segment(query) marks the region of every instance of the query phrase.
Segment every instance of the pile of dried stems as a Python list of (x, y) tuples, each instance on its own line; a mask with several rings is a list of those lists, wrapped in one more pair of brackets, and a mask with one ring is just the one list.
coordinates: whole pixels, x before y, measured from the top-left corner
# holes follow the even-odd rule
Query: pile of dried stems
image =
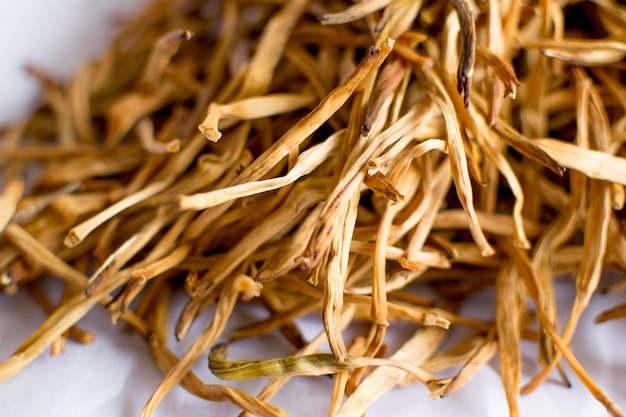
[[(605, 267), (626, 270), (626, 232), (620, 218), (626, 197), (626, 41), (626, 7), (612, 0), (523, 2), (518, 0), (366, 0), (359, 2), (320, 0), (156, 0), (120, 33), (101, 60), (84, 66), (70, 84), (62, 85), (34, 67), (28, 69), (43, 85), (47, 104), (24, 123), (4, 130), (0, 152), (5, 181), (0, 200), (0, 286), (8, 293), (24, 289), (51, 312), (48, 320), (9, 358), (0, 363), (0, 380), (16, 374), (51, 345), (53, 354), (62, 351), (67, 337), (88, 343), (94, 336), (75, 324), (98, 303), (147, 339), (156, 364), (167, 375), (141, 412), (148, 417), (177, 383), (194, 395), (213, 401), (231, 401), (247, 413), (270, 417), (286, 413), (267, 402), (293, 375), (335, 374), (329, 413), (336, 416), (361, 416), (371, 402), (395, 386), (420, 382), (436, 397), (445, 397), (464, 385), (497, 353), (511, 416), (518, 416), (517, 394), (531, 392), (564, 360), (613, 417), (625, 415), (586, 374), (568, 345)], [(254, 339), (277, 330), (294, 345), (294, 356), (264, 361), (227, 361), (224, 340)], [(176, 287), (184, 287), (189, 299), (175, 326), (175, 337), (182, 340), (200, 312), (215, 305), (215, 314), (187, 353), (179, 359), (167, 347), (168, 300)], [(212, 348), (209, 368), (223, 380), (274, 376), (257, 397), (228, 386), (204, 384), (189, 368)], [(495, 287), (494, 323), (458, 315), (465, 293)], [(575, 274), (576, 298), (563, 329), (556, 324), (555, 276)], [(225, 335), (224, 329), (234, 308), (253, 302), (268, 310), (268, 317)], [(521, 388), (520, 345), (524, 339), (536, 342), (541, 371)], [(395, 351), (386, 351), (386, 332), (401, 320), (414, 323), (415, 332)], [(294, 319), (316, 313), (326, 330), (310, 341), (303, 338)], [(65, 281), (65, 292), (59, 301), (52, 302), (39, 285), (46, 275)], [(445, 351), (440, 348), (451, 326), (471, 328), (471, 336)], [(626, 316), (626, 303), (605, 312), (599, 321)], [(347, 341), (341, 333), (366, 323), (368, 331)], [(25, 175), (37, 173), (33, 184), (25, 187)], [(333, 354), (318, 352), (327, 342)]]

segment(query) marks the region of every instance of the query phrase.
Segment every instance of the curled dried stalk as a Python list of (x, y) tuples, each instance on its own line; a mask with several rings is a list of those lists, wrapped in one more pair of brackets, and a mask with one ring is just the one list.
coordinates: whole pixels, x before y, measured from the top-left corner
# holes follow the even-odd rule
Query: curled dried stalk
[[(191, 371), (186, 374), (180, 384), (191, 393), (206, 400), (218, 402), (228, 401), (255, 415), (267, 417), (288, 417), (287, 413), (277, 407), (259, 400), (255, 397), (243, 391), (238, 389), (220, 385), (208, 384), (204, 383)], [(158, 366), (165, 372), (172, 368), (177, 363), (178, 359), (173, 353), (159, 343), (153, 336), (150, 340), (151, 352)]]
[(409, 373), (425, 384), (434, 379), (432, 375), (419, 368), (386, 358), (379, 358), (348, 356), (343, 362), (339, 363), (332, 354), (321, 353), (301, 356), (290, 356), (276, 359), (256, 360), (244, 360), (232, 361), (226, 360), (227, 352), (227, 344), (217, 344), (211, 350), (209, 356), (209, 368), (214, 375), (221, 379), (230, 380), (239, 380), (255, 378), (304, 375), (309, 376), (315, 376), (333, 374), (368, 366), (388, 366), (395, 367)]
[(163, 143), (156, 140), (154, 136), (154, 127), (151, 120), (144, 118), (136, 124), (136, 131), (141, 144), (147, 152), (157, 154), (178, 152), (180, 148), (180, 140), (174, 139), (166, 143)]
[(218, 122), (223, 119), (251, 120), (286, 113), (311, 105), (314, 101), (314, 97), (307, 94), (275, 94), (245, 99), (227, 104), (223, 104), (211, 103), (208, 107), (207, 113), (204, 119), (198, 128), (205, 136), (208, 140), (217, 141), (222, 137), (222, 133), (219, 131)]

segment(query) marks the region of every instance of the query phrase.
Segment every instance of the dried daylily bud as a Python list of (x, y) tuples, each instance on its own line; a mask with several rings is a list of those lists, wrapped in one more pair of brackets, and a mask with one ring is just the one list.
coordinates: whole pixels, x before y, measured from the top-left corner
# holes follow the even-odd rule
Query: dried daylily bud
[[(0, 365), (0, 379), (10, 378), (47, 350), (63, 353), (68, 337), (87, 344), (95, 337), (76, 323), (97, 305), (147, 340), (155, 365), (166, 374), (140, 414), (149, 417), (177, 384), (206, 401), (229, 401), (246, 415), (287, 416), (286, 412), (268, 402), (293, 376), (333, 374), (333, 390), (325, 407), (333, 416), (362, 417), (371, 403), (395, 387), (420, 382), (437, 398), (450, 396), (467, 384), (496, 354), (510, 416), (519, 416), (518, 395), (533, 392), (557, 369), (567, 385), (569, 368), (613, 417), (625, 417), (574, 356), (573, 335), (597, 288), (615, 292), (626, 288), (626, 279), (600, 285), (604, 267), (626, 271), (626, 235), (621, 212), (626, 200), (626, 86), (623, 6), (608, 0), (548, 2), (453, 1), (367, 0), (357, 2), (322, 0), (224, 1), (157, 0), (122, 30), (101, 59), (85, 65), (67, 85), (31, 66), (28, 71), (42, 84), (46, 103), (26, 121), (1, 131), (0, 166), (3, 170), (0, 195), (0, 290), (10, 295), (24, 288), (51, 316)], [(268, 360), (227, 360), (222, 338), (255, 347), (261, 338), (282, 337), (295, 353), (267, 353)], [(205, 383), (190, 370), (207, 353), (213, 374), (226, 380), (269, 377), (256, 397), (234, 387)], [(464, 313), (468, 293), (494, 289), (493, 319), (477, 319)], [(538, 372), (522, 387), (521, 340), (536, 341)], [(575, 295), (570, 306), (559, 302), (555, 277), (575, 275)], [(204, 327), (178, 358), (168, 349), (172, 321), (176, 340), (188, 338), (191, 329)], [(607, 306), (596, 322), (624, 319), (625, 307)], [(61, 285), (61, 298), (53, 302), (41, 280), (47, 276)], [(300, 328), (303, 316), (319, 325), (315, 335)], [(180, 314), (172, 318), (170, 302), (183, 297)], [(448, 349), (449, 341), (461, 328), (467, 335)], [(563, 307), (570, 311), (562, 330), (557, 325)], [(588, 13), (591, 24), (577, 22), (576, 13)]]

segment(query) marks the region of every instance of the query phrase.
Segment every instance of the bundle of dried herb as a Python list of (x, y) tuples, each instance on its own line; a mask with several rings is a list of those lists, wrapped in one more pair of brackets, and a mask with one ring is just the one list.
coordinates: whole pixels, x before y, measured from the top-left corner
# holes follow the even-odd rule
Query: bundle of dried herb
[[(331, 415), (362, 416), (369, 404), (394, 386), (421, 382), (437, 397), (446, 397), (464, 385), (497, 353), (511, 416), (518, 416), (517, 394), (531, 392), (564, 360), (613, 417), (625, 415), (579, 365), (568, 344), (605, 268), (626, 269), (626, 233), (622, 222), (626, 180), (626, 66), (626, 7), (610, 0), (545, 2), (368, 0), (356, 3), (321, 0), (154, 0), (144, 13), (128, 23), (101, 60), (85, 65), (70, 84), (60, 84), (35, 68), (29, 70), (43, 85), (47, 103), (25, 123), (5, 129), (0, 153), (5, 183), (0, 199), (0, 288), (6, 293), (27, 289), (50, 313), (49, 319), (9, 358), (0, 363), (0, 380), (16, 374), (49, 347), (60, 353), (68, 337), (87, 344), (94, 336), (76, 325), (98, 303), (147, 339), (156, 364), (167, 374), (141, 413), (148, 417), (177, 383), (194, 395), (213, 401), (231, 401), (247, 413), (266, 416), (286, 415), (267, 401), (294, 375), (335, 374)], [(188, 292), (188, 301), (176, 324), (175, 337), (181, 341), (201, 311), (215, 305), (215, 315), (182, 359), (167, 349), (168, 300), (177, 286)], [(294, 355), (270, 360), (228, 361), (222, 340), (249, 342), (277, 330), (294, 345)], [(189, 369), (208, 353), (210, 370), (223, 380), (274, 376), (258, 396), (225, 386), (205, 384)], [(458, 312), (466, 293), (495, 287), (494, 323), (459, 316)], [(553, 280), (567, 272), (576, 276), (576, 300), (563, 329), (558, 326)], [(246, 302), (264, 306), (270, 317), (225, 334), (231, 313)], [(520, 344), (525, 338), (537, 343), (541, 372), (522, 388)], [(317, 314), (325, 330), (311, 341), (302, 337), (295, 320), (306, 314)], [(389, 353), (385, 335), (401, 321), (413, 323), (415, 332)], [(64, 296), (54, 306), (39, 286), (47, 275), (65, 282)], [(440, 348), (451, 328), (468, 327), (471, 335), (449, 351)], [(620, 304), (598, 317), (598, 322), (625, 317), (626, 309)], [(38, 166), (35, 184), (26, 188), (24, 178)], [(318, 352), (327, 342), (333, 354)], [(444, 370), (461, 365), (452, 376)], [(343, 337), (360, 332), (352, 341)]]

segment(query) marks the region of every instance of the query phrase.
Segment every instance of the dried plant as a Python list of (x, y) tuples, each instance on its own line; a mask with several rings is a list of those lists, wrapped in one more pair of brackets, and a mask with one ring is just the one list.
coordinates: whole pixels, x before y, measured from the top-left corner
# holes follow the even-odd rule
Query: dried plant
[[(157, 0), (129, 22), (100, 60), (85, 65), (70, 84), (59, 83), (35, 67), (28, 71), (42, 83), (46, 104), (22, 124), (4, 129), (0, 157), (5, 182), (0, 198), (0, 289), (9, 294), (24, 288), (51, 315), (0, 367), (0, 380), (12, 377), (50, 346), (53, 354), (63, 352), (67, 338), (89, 344), (95, 336), (77, 324), (98, 303), (145, 338), (156, 364), (166, 375), (140, 414), (149, 417), (176, 384), (208, 401), (231, 401), (244, 415), (281, 416), (287, 413), (268, 402), (294, 375), (335, 374), (330, 416), (362, 416), (370, 404), (393, 387), (421, 382), (435, 398), (447, 397), (468, 383), (497, 354), (510, 416), (519, 416), (518, 394), (532, 392), (564, 360), (613, 417), (625, 415), (578, 363), (569, 343), (605, 269), (626, 270), (626, 235), (621, 218), (626, 196), (626, 66), (626, 8), (612, 1), (564, 2), (365, 0), (357, 3), (320, 0), (265, 1)], [(202, 311), (215, 304), (215, 313), (191, 348), (180, 359), (167, 349), (169, 304), (173, 289), (183, 288), (189, 299), (176, 323), (175, 336), (181, 341)], [(293, 344), (294, 354), (276, 358), (227, 361), (225, 341), (248, 344), (272, 332)], [(204, 384), (190, 368), (208, 356), (210, 371), (222, 379), (272, 377), (257, 396), (223, 385)], [(477, 320), (458, 313), (466, 294), (487, 288), (495, 289), (494, 322)], [(553, 279), (566, 273), (575, 275), (576, 297), (563, 330), (559, 327)], [(226, 332), (233, 311), (250, 302), (268, 310), (268, 317)], [(522, 387), (521, 346), (529, 338), (537, 344), (540, 372)], [(296, 320), (313, 313), (325, 330), (309, 341), (302, 335)], [(55, 303), (38, 285), (48, 275), (64, 282), (63, 296)], [(396, 349), (386, 343), (399, 321), (410, 322), (414, 330)], [(472, 334), (447, 351), (440, 348), (449, 333), (462, 326)], [(598, 322), (626, 317), (625, 303), (601, 313)], [(32, 187), (24, 184), (36, 161), (42, 168)], [(570, 15), (583, 11), (594, 18), (582, 24)], [(536, 314), (526, 311), (529, 298)], [(624, 280), (610, 289), (624, 289)]]

